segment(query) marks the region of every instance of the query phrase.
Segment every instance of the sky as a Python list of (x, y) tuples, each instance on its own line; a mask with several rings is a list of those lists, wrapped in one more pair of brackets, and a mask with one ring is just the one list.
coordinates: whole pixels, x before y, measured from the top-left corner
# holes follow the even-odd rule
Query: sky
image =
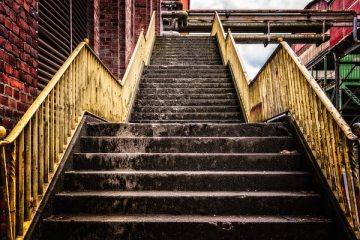
[[(190, 2), (191, 4), (190, 9), (303, 9), (311, 0), (191, 0)], [(251, 79), (254, 78), (267, 59), (271, 56), (272, 52), (276, 49), (277, 45), (273, 44), (269, 45), (265, 48), (264, 45), (258, 44), (254, 45), (246, 44), (239, 44), (238, 47), (239, 53), (241, 57), (244, 61), (246, 71)]]

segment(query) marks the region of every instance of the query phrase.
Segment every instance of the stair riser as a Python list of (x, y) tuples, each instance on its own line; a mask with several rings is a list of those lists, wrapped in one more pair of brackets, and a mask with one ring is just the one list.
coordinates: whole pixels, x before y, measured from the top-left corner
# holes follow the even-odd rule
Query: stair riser
[(161, 61), (156, 60), (152, 61), (152, 64), (157, 65), (174, 65), (172, 66), (181, 65), (185, 66), (190, 65), (222, 65), (222, 62), (220, 61), (205, 61), (193, 59), (192, 61), (180, 61), (174, 60), (176, 61), (171, 60)]
[[(231, 83), (183, 83), (141, 83), (140, 86), (140, 88), (187, 88), (185, 87), (192, 88), (230, 88), (234, 85)], [(211, 96), (208, 97), (211, 98)]]
[(140, 87), (139, 93), (142, 94), (222, 94), (235, 93), (235, 90), (232, 88), (182, 88), (155, 88), (141, 89)]
[(192, 100), (180, 99), (178, 100), (138, 100), (135, 104), (136, 107), (153, 106), (234, 106), (238, 105), (238, 103), (237, 99), (214, 100), (208, 99), (196, 99)]
[(242, 120), (223, 120), (225, 119), (219, 120), (196, 120), (193, 119), (189, 120), (133, 120), (130, 122), (135, 123), (174, 123), (180, 124), (187, 123), (226, 123), (236, 123), (238, 124), (243, 123), (245, 122), (241, 119)]
[(123, 169), (132, 170), (147, 170), (170, 171), (242, 171), (288, 171), (301, 169), (301, 164), (299, 156), (285, 155), (245, 155), (241, 156), (231, 155), (187, 155), (165, 154), (109, 154), (105, 155), (97, 154), (79, 154), (74, 156), (74, 170), (119, 170)]
[(107, 153), (111, 152), (122, 153), (167, 153), (174, 153), (178, 152), (189, 153), (270, 153), (278, 153), (283, 150), (290, 150), (294, 149), (293, 139), (288, 137), (268, 138), (109, 138), (103, 137), (105, 138), (81, 138), (81, 147), (83, 152), (93, 153), (100, 152)]
[(270, 174), (266, 173), (252, 174), (239, 174), (233, 173), (229, 174), (194, 174), (190, 172), (181, 174), (161, 173), (156, 174), (154, 173), (143, 174), (139, 173), (122, 173), (100, 172), (90, 174), (78, 172), (68, 172), (65, 176), (64, 186), (66, 191), (101, 190), (132, 191), (142, 190), (145, 191), (232, 191), (302, 191), (309, 190), (311, 186), (311, 177), (307, 174), (297, 174), (293, 173), (283, 174)]
[(188, 84), (195, 83), (199, 84), (212, 83), (232, 83), (232, 80), (229, 78), (206, 77), (202, 78), (198, 77), (199, 78), (190, 78), (178, 77), (180, 78), (174, 77), (162, 77), (151, 76), (147, 77), (143, 77), (141, 80), (142, 83), (149, 84), (166, 84), (164, 83), (173, 84)]
[(235, 106), (218, 106), (212, 107), (200, 106), (196, 107), (192, 106), (184, 107), (177, 106), (165, 107), (158, 107), (160, 106), (152, 107), (136, 107), (133, 109), (133, 113), (139, 113), (143, 112), (154, 113), (168, 113), (172, 114), (177, 113), (196, 113), (217, 112), (222, 112), (220, 111), (227, 112), (240, 112), (241, 110), (239, 106), (233, 105)]
[(243, 116), (239, 113), (221, 113), (223, 112), (215, 113), (177, 113), (173, 114), (159, 113), (136, 113), (136, 112), (132, 114), (131, 119), (136, 120), (241, 120)]
[(183, 70), (190, 71), (190, 72), (199, 70), (202, 71), (226, 71), (224, 70), (228, 71), (228, 70), (227, 66), (222, 65), (216, 66), (208, 66), (204, 65), (196, 66), (158, 66), (150, 65), (144, 67), (145, 71), (149, 70), (150, 71), (157, 71), (164, 70), (172, 72), (170, 71), (185, 71)]
[(194, 80), (201, 79), (203, 80), (208, 78), (209, 79), (218, 79), (222, 81), (229, 82), (231, 81), (231, 75), (228, 73), (215, 73), (217, 72), (211, 73), (207, 73), (195, 72), (191, 73), (181, 72), (177, 72), (167, 71), (169, 72), (164, 72), (156, 73), (156, 72), (144, 74), (141, 79), (163, 79), (161, 78), (168, 79), (187, 79), (189, 80), (193, 78)]
[(87, 132), (89, 136), (107, 136), (130, 137), (167, 137), (172, 136), (195, 137), (207, 137), (205, 136), (214, 137), (252, 137), (289, 136), (290, 134), (286, 127), (282, 124), (214, 124), (169, 124), (165, 125), (159, 124), (96, 124), (87, 126)]
[(255, 223), (247, 223), (211, 222), (203, 223), (199, 222), (191, 223), (184, 222), (172, 223), (163, 222), (163, 223), (142, 222), (136, 223), (123, 223), (107, 221), (97, 223), (81, 222), (69, 222), (60, 224), (56, 222), (47, 223), (47, 233), (48, 239), (58, 240), (69, 239), (90, 239), (95, 240), (114, 239), (123, 240), (136, 239), (159, 240), (182, 240), (186, 239), (209, 240), (244, 239), (269, 240), (269, 239), (284, 240), (328, 240), (333, 238), (332, 233), (333, 225), (328, 223)]
[(153, 74), (164, 73), (184, 73), (184, 70), (185, 72), (190, 74), (193, 73), (221, 73), (226, 74), (224, 73), (229, 73), (229, 70), (225, 67), (213, 69), (211, 68), (196, 68), (192, 69), (176, 68), (155, 68), (151, 66), (147, 66), (149, 67), (145, 67), (143, 73), (146, 74), (150, 74), (155, 73)]
[(202, 215), (310, 215), (319, 213), (320, 197), (316, 195), (306, 195), (290, 197), (288, 196), (266, 196), (258, 197), (245, 195), (236, 197), (231, 196), (227, 197), (193, 197), (189, 196), (177, 197), (157, 197), (155, 192), (153, 197), (140, 197), (118, 196), (110, 197), (94, 196), (64, 196), (58, 195), (56, 198), (55, 208), (57, 213), (68, 214), (129, 214), (168, 214), (179, 215), (184, 214), (189, 215), (193, 214)]
[[(196, 95), (197, 94), (191, 95), (187, 95), (183, 94), (181, 95), (157, 94), (143, 94), (138, 96), (138, 99), (145, 100), (166, 100), (185, 99), (193, 100), (202, 99), (208, 99), (209, 97), (210, 96), (206, 94)], [(210, 97), (215, 100), (219, 100), (232, 99), (232, 100), (237, 99), (237, 95), (233, 94), (219, 94), (215, 95), (215, 94)]]

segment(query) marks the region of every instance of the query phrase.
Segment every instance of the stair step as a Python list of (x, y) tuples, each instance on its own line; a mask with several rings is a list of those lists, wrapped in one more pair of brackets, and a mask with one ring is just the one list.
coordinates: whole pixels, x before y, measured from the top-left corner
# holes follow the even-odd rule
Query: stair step
[(235, 89), (233, 88), (140, 88), (139, 91), (140, 94), (159, 94), (157, 93), (164, 94), (220, 94), (235, 93)]
[(192, 119), (188, 120), (147, 120), (141, 119), (143, 120), (131, 120), (132, 123), (239, 123), (244, 123), (244, 121), (243, 119), (239, 120), (196, 120)]
[(224, 65), (211, 66), (207, 65), (202, 65), (184, 66), (170, 66), (162, 65), (164, 66), (158, 65), (149, 65), (144, 67), (145, 70), (153, 71), (164, 70), (174, 71), (178, 70), (181, 71), (181, 69), (188, 71), (206, 70), (210, 71), (214, 70), (213, 71), (227, 70), (228, 72), (228, 67)]
[[(154, 100), (158, 99), (159, 100), (166, 100), (185, 99), (193, 100), (198, 99), (208, 99), (210, 95), (206, 94), (139, 94), (138, 99), (142, 99)], [(212, 99), (220, 100), (221, 98), (222, 100), (229, 99), (237, 99), (237, 95), (234, 93), (228, 93), (226, 94), (213, 94), (211, 95)]]
[(100, 123), (87, 124), (87, 134), (90, 136), (107, 136), (130, 137), (166, 137), (170, 136), (187, 137), (204, 137), (208, 136), (217, 137), (264, 137), (287, 136), (291, 136), (291, 134), (283, 123), (269, 123), (239, 124), (195, 124), (191, 123), (177, 124), (138, 124)]
[(170, 67), (166, 68), (167, 67), (159, 68), (152, 68), (150, 64), (149, 66), (145, 67), (143, 73), (144, 74), (170, 73), (179, 73), (181, 74), (185, 72), (186, 73), (228, 73), (229, 71), (230, 70), (225, 67), (219, 68), (210, 69), (212, 68), (198, 68), (200, 69), (193, 68), (189, 68), (189, 69), (173, 67), (171, 69)]
[(152, 58), (152, 62), (162, 62), (160, 61), (167, 62), (177, 62), (175, 61), (182, 62), (193, 62), (197, 61), (202, 62), (220, 62), (222, 61), (220, 56), (215, 58), (213, 57), (209, 57), (209, 58), (201, 56), (197, 56), (193, 57), (186, 57), (188, 58), (180, 57), (158, 57)]
[(306, 191), (311, 190), (311, 175), (307, 172), (265, 171), (255, 172), (249, 171), (241, 172), (231, 171), (233, 172), (203, 171), (199, 172), (191, 171), (144, 171), (115, 170), (111, 171), (70, 171), (65, 173), (64, 180), (64, 191), (108, 190), (125, 191), (215, 191)]
[(218, 154), (220, 153), (212, 154), (178, 153), (174, 154), (170, 153), (86, 153), (78, 153), (74, 155), (74, 170), (138, 170), (185, 171), (189, 170), (198, 171), (273, 171), (288, 171), (301, 169), (300, 154), (296, 153), (286, 154), (281, 154), (277, 153), (271, 154), (238, 154)]
[(178, 192), (166, 191), (137, 191), (133, 192), (113, 191), (86, 191), (82, 192), (66, 192), (60, 193), (55, 196), (55, 205), (56, 213), (67, 214), (122, 214), (126, 215), (137, 214), (159, 214), (190, 215), (194, 214), (199, 215), (228, 215), (230, 214), (239, 215), (316, 215), (319, 213), (320, 201), (320, 195), (312, 192), (228, 192), (224, 191), (218, 192), (192, 192), (182, 191)]
[[(137, 106), (133, 108), (133, 113), (137, 112), (138, 113), (144, 112), (151, 113), (159, 112), (160, 113), (185, 113), (183, 112), (194, 113), (215, 112), (239, 112), (241, 111), (240, 106), (236, 105), (231, 106), (227, 105), (228, 106), (157, 106), (153, 107), (149, 106), (141, 107)], [(137, 98), (141, 99), (147, 99), (147, 96), (142, 95)], [(159, 98), (165, 98), (165, 96), (159, 96)], [(149, 97), (148, 99), (154, 99), (150, 97)], [(169, 95), (170, 99), (171, 95)]]
[(153, 65), (185, 65), (183, 66), (192, 65), (200, 64), (213, 65), (222, 65), (222, 61), (218, 60), (219, 61), (205, 61), (193, 59), (193, 60), (186, 61), (170, 60), (166, 60), (162, 61), (154, 60), (152, 62)]
[(171, 153), (179, 152), (206, 153), (278, 153), (284, 150), (294, 150), (293, 137), (280, 136), (280, 137), (205, 137), (123, 137), (81, 137), (81, 151), (88, 153), (97, 152), (142, 153), (162, 153), (166, 152)]
[[(222, 83), (196, 83), (193, 82), (189, 83), (142, 83), (140, 84), (140, 88), (187, 88), (185, 87), (192, 88), (230, 88), (234, 85), (230, 82)], [(212, 97), (210, 96), (209, 96), (210, 98)]]
[(169, 72), (171, 71), (165, 72), (156, 72), (143, 74), (142, 79), (163, 79), (161, 78), (168, 79), (183, 79), (192, 81), (194, 79), (193, 81), (199, 80), (203, 80), (208, 79), (212, 80), (217, 79), (221, 80), (225, 82), (232, 82), (231, 78), (231, 74), (229, 72), (225, 73), (219, 73), (215, 72), (211, 73), (211, 72), (206, 73), (198, 72), (191, 72), (187, 73), (183, 69), (182, 72)]
[(135, 106), (220, 106), (229, 105), (233, 106), (234, 105), (238, 105), (238, 100), (236, 99), (183, 99), (173, 100), (169, 99), (161, 100), (146, 100), (138, 99), (138, 101), (136, 101)]
[(47, 230), (45, 236), (49, 239), (57, 240), (70, 239), (90, 239), (94, 240), (113, 239), (183, 240), (186, 239), (209, 240), (242, 239), (246, 239), (267, 240), (271, 239), (284, 240), (324, 240), (333, 239), (332, 231), (334, 224), (331, 220), (321, 217), (293, 216), (208, 216), (186, 215), (177, 216), (169, 215), (141, 215), (125, 216), (108, 214), (110, 215), (63, 215), (53, 216), (45, 220)]
[(230, 120), (235, 119), (233, 120), (241, 119), (243, 115), (239, 112), (222, 112), (200, 113), (189, 113), (185, 112), (181, 113), (150, 113), (138, 112), (134, 112), (132, 115), (132, 119), (135, 120), (139, 120), (143, 119), (150, 120), (189, 120), (187, 119), (196, 120)]

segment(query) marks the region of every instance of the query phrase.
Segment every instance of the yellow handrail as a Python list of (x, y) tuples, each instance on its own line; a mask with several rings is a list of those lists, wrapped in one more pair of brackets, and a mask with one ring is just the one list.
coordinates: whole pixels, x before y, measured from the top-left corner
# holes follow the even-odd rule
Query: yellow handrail
[(293, 116), (315, 159), (348, 221), (349, 225), (359, 239), (360, 234), (359, 211), (359, 197), (360, 188), (355, 145), (359, 145), (359, 139), (352, 133), (351, 129), (338, 112), (305, 67), (301, 63), (296, 55), (286, 42), (281, 41), (279, 46), (253, 81), (250, 81), (244, 69), (244, 65), (237, 50), (236, 45), (230, 30), (225, 35), (219, 16), (216, 12), (214, 19), (211, 35), (217, 37), (223, 57), (223, 62), (230, 67), (234, 77), (235, 84), (240, 96), (246, 117), (248, 122), (266, 121), (283, 113), (289, 112)]
[(125, 122), (130, 114), (132, 105), (143, 67), (149, 63), (156, 35), (156, 16), (154, 11), (146, 36), (141, 32), (131, 59), (121, 82), (116, 79), (100, 60), (89, 46), (87, 41), (80, 43), (29, 108), (11, 132), (0, 143), (0, 157), (1, 177), (7, 210), (7, 239), (23, 238), (56, 171), (66, 150), (68, 144), (84, 113), (89, 112), (109, 121)]

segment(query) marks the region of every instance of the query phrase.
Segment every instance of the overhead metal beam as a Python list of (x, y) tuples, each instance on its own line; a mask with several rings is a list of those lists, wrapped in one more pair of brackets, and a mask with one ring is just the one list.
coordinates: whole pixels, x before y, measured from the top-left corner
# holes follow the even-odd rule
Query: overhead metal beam
[(204, 19), (208, 18), (212, 20), (214, 15), (215, 11), (217, 11), (221, 19), (221, 20), (225, 20), (235, 18), (243, 20), (254, 21), (281, 21), (285, 20), (294, 21), (312, 21), (316, 20), (325, 21), (329, 20), (334, 22), (338, 21), (353, 22), (353, 17), (357, 15), (355, 11), (344, 10), (338, 11), (331, 10), (189, 10), (188, 12), (190, 17), (201, 17)]
[[(270, 28), (270, 33), (321, 33), (330, 28), (330, 24), (326, 23), (324, 27), (324, 23), (314, 22), (284, 22), (280, 23), (274, 22), (238, 22), (234, 23), (230, 22), (224, 22), (223, 26), (225, 30), (230, 28), (232, 32), (237, 33), (267, 33)], [(211, 32), (212, 23), (198, 23), (194, 24), (189, 22), (187, 26), (182, 28), (174, 29), (166, 29), (169, 30), (175, 30), (181, 32)]]
[(233, 34), (234, 40), (238, 43), (248, 44), (259, 43), (265, 43), (263, 44), (272, 43), (278, 43), (280, 38), (287, 42), (291, 44), (300, 43), (315, 44), (320, 43), (326, 41), (330, 39), (330, 35), (328, 34), (323, 35), (321, 34), (273, 34), (269, 35), (255, 34)]

